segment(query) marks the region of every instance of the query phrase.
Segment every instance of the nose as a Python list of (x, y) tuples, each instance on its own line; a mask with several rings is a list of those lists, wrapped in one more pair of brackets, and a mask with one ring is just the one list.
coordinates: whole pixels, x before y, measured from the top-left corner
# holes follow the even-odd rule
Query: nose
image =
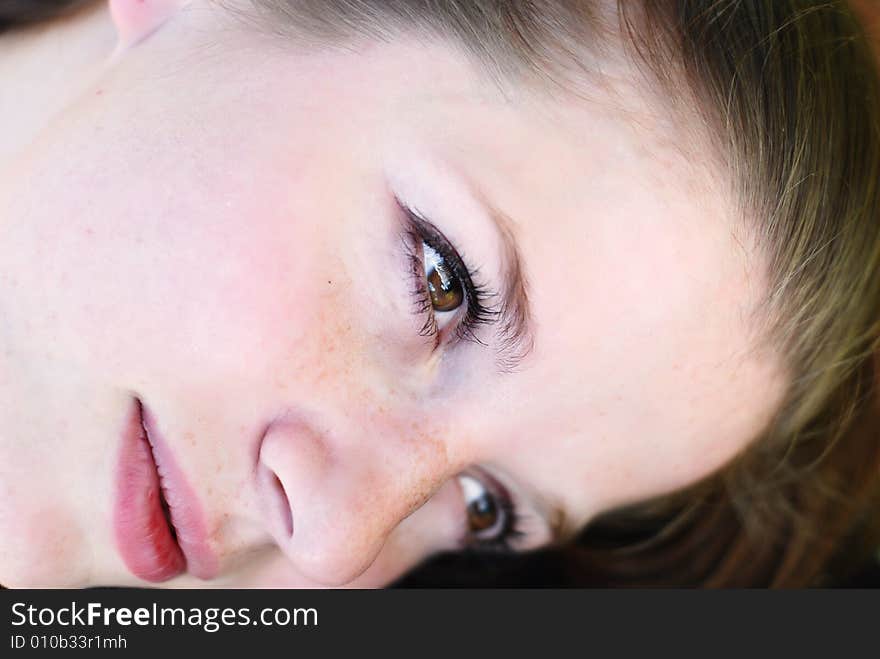
[(326, 586), (343, 585), (353, 580), (368, 568), (382, 549), (386, 539), (402, 520), (419, 507), (452, 475), (444, 447), (435, 440), (408, 436), (387, 423), (366, 433), (350, 427), (342, 434), (327, 430), (302, 415), (291, 414), (270, 425), (261, 443), (256, 473), (256, 486), (269, 531), (297, 571), (309, 579)]

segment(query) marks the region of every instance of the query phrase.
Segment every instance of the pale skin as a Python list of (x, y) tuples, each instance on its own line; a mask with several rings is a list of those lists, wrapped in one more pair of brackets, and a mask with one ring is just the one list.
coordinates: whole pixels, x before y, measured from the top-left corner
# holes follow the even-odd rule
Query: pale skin
[[(24, 84), (0, 112), (0, 359), (0, 583), (12, 586), (146, 585), (127, 570), (116, 549), (110, 522), (119, 427), (134, 395), (149, 404), (202, 505), (219, 572), (210, 582), (183, 573), (163, 586), (382, 586), (437, 551), (457, 548), (468, 529), (462, 473), (490, 475), (508, 489), (523, 520), (516, 551), (547, 545), (615, 506), (676, 490), (720, 468), (760, 433), (781, 400), (786, 377), (774, 353), (757, 349), (750, 314), (764, 290), (760, 255), (738, 239), (732, 213), (706, 161), (687, 159), (669, 146), (675, 136), (652, 116), (636, 91), (604, 104), (545, 97), (512, 88), (507, 100), (451, 45), (408, 38), (344, 51), (304, 52), (277, 46), (203, 1), (146, 3), (120, 0), (50, 28), (87, 37), (94, 49), (70, 60), (70, 76), (46, 78), (59, 93)], [(448, 238), (491, 291), (502, 291), (512, 263), (503, 236), (514, 239), (528, 295), (531, 340), (518, 344), (524, 359), (515, 368), (491, 324), (473, 330), (483, 343), (454, 340), (461, 310), (436, 314), (440, 336), (425, 337), (395, 198), (420, 210)], [(5, 54), (53, 71), (46, 42), (38, 36), (5, 43)], [(284, 505), (293, 517), (293, 534), (285, 532)], [(505, 215), (500, 227), (490, 218), (490, 205)]]

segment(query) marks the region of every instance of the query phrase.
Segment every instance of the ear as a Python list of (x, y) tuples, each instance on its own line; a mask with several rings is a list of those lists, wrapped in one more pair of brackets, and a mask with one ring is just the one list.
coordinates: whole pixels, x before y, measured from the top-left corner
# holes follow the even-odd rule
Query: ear
[(189, 2), (189, 0), (109, 0), (109, 9), (118, 34), (119, 46), (124, 48), (135, 44), (150, 35)]

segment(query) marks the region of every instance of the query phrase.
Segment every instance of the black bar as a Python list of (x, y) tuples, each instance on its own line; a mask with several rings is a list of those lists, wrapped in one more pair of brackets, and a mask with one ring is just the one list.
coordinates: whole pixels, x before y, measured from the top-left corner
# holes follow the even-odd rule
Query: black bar
[(209, 590), (92, 589), (86, 590), (10, 590), (0, 592), (5, 635), (0, 641), (4, 658), (41, 650), (95, 649), (156, 650), (195, 647), (202, 651), (261, 652), (280, 647), (295, 651), (342, 652), (351, 646), (417, 655), (441, 650), (474, 656), (478, 649), (500, 657), (502, 652), (553, 654), (645, 652), (698, 650), (702, 653), (767, 651), (778, 649), (787, 657), (799, 649), (858, 656), (867, 648), (875, 647), (880, 595), (878, 590), (728, 591), (665, 590), (347, 590)]

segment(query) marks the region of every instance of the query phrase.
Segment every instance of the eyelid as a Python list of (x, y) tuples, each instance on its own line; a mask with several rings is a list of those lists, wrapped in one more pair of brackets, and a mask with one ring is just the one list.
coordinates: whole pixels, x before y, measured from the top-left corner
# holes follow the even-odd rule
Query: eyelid
[[(500, 317), (500, 311), (488, 303), (500, 297), (485, 284), (478, 280), (479, 268), (471, 268), (457, 247), (436, 226), (421, 213), (395, 196), (395, 200), (405, 219), (404, 232), (411, 237), (428, 245), (442, 256), (452, 268), (455, 275), (461, 282), (465, 291), (465, 305), (464, 317), (454, 324), (454, 339), (470, 341), (485, 346), (485, 342), (478, 337), (475, 331), (478, 326), (496, 324)], [(434, 324), (433, 315), (423, 328), (423, 332)], [(411, 252), (409, 257), (424, 261), (420, 255)], [(437, 347), (440, 342), (439, 332), (424, 332), (438, 334)], [(420, 311), (434, 313), (429, 307)], [(421, 270), (415, 276), (421, 277)]]
[[(464, 516), (462, 535), (459, 541), (462, 549), (479, 551), (500, 550), (506, 552), (514, 552), (518, 550), (519, 539), (522, 534), (519, 524), (522, 518), (514, 499), (509, 493), (507, 488), (485, 470), (478, 466), (472, 466), (457, 474), (458, 484), (462, 497)], [(467, 516), (468, 500), (465, 486), (460, 480), (468, 479), (473, 481), (495, 499), (500, 510), (501, 520), (492, 526), (493, 532), (472, 532), (468, 525)]]
[(523, 533), (519, 540), (513, 539), (517, 548), (523, 545), (522, 552), (553, 544), (557, 541), (552, 523), (547, 514), (546, 507), (525, 493), (525, 489), (517, 485), (515, 481), (506, 471), (491, 464), (484, 464), (479, 467), (482, 473), (487, 474), (504, 492), (511, 502), (521, 522), (520, 529)]
[[(443, 343), (442, 332), (438, 322), (437, 313), (432, 307), (432, 302), (427, 283), (426, 262), (424, 251), (425, 246), (431, 248), (416, 228), (405, 228), (401, 238), (409, 264), (408, 277), (413, 287), (409, 290), (414, 302), (414, 314), (426, 320), (418, 332), (419, 336), (431, 337), (434, 349), (438, 348)], [(448, 312), (453, 319), (461, 315), (466, 308), (469, 295), (468, 291), (464, 290), (463, 294), (465, 298), (460, 307), (453, 311)], [(456, 321), (447, 319), (451, 324)]]
[(534, 322), (529, 296), (529, 268), (519, 244), (526, 245), (526, 236), (521, 235), (518, 222), (492, 198), (489, 191), (455, 163), (442, 157), (438, 153), (418, 148), (409, 148), (402, 151), (392, 150), (384, 167), (385, 196), (399, 227), (405, 226), (407, 201), (411, 201), (430, 216), (443, 220), (441, 226), (450, 228), (449, 236), (455, 245), (464, 244), (461, 232), (466, 231), (468, 246), (495, 292), (490, 301), (497, 313), (490, 331), (479, 334), (490, 343), (496, 373), (500, 375), (515, 374), (530, 363), (529, 357), (534, 351), (538, 328)]

